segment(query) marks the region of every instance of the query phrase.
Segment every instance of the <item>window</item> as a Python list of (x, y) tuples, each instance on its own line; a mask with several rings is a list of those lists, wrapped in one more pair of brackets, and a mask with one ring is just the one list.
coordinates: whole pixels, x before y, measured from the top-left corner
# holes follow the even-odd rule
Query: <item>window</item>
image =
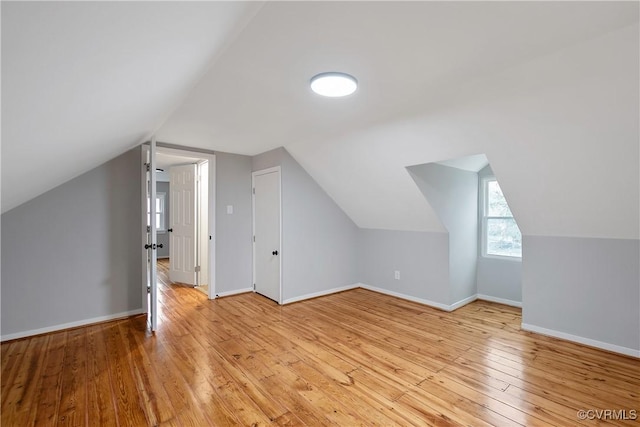
[[(156, 225), (157, 231), (163, 232), (166, 231), (165, 222), (165, 193), (159, 192), (161, 193), (156, 193)], [(147, 199), (147, 225), (150, 226), (150, 210), (149, 199)]]
[(522, 238), (521, 233), (514, 218), (498, 183), (494, 177), (483, 181), (484, 190), (483, 193), (483, 256), (494, 256), (522, 258)]

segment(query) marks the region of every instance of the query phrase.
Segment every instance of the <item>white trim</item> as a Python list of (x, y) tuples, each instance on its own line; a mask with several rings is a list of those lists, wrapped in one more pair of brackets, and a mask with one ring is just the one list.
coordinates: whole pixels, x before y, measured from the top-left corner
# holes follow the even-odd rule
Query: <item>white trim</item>
[(363, 286), (359, 283), (355, 283), (357, 284), (348, 285), (321, 291), (313, 293), (300, 296), (287, 299), (282, 302), (283, 305), (310, 299), (328, 295), (345, 291), (350, 290), (356, 289)]
[(512, 256), (495, 255), (491, 254), (486, 254), (481, 256), (484, 257), (482, 258), (511, 262), (522, 262), (522, 257)]
[(132, 310), (83, 320), (66, 323), (42, 328), (25, 331), (1, 336), (0, 339), (1, 342), (37, 335), (83, 326), (120, 319), (144, 313), (143, 308)]
[(143, 255), (141, 256), (142, 264), (142, 313), (148, 313), (148, 305), (149, 293), (148, 289), (149, 277), (147, 269), (148, 267), (148, 251), (144, 249), (144, 245), (147, 244), (147, 234), (146, 230), (147, 224), (147, 211), (146, 207), (147, 199), (147, 172), (145, 166), (148, 160), (149, 149), (150, 149), (148, 145), (142, 145), (141, 152), (141, 228), (142, 232), (141, 245), (140, 247)]
[(376, 292), (383, 294), (392, 296), (396, 297), (410, 301), (415, 302), (436, 308), (446, 311), (451, 311), (450, 306), (445, 304), (440, 303), (424, 299), (396, 292), (385, 289), (372, 286), (366, 284), (360, 283), (361, 288)]
[(549, 329), (529, 324), (523, 323), (521, 325), (521, 330), (532, 332), (581, 344), (633, 357), (640, 358), (640, 349), (634, 349), (621, 346), (574, 335), (567, 333)]
[(522, 302), (495, 297), (483, 294), (477, 294), (477, 299), (501, 304), (520, 308), (522, 307)]
[(448, 310), (446, 311), (453, 311), (464, 306), (477, 300), (478, 299), (476, 294), (474, 294), (457, 302), (450, 305)]
[(215, 295), (216, 298), (225, 297), (244, 293), (253, 292), (253, 288), (250, 287), (248, 288), (241, 289), (229, 291), (219, 293)]
[[(490, 175), (483, 177), (480, 181), (481, 191), (479, 191), (481, 202), (479, 207), (480, 219), (480, 242), (481, 246), (480, 257), (498, 260), (504, 260), (520, 262), (522, 261), (522, 250), (520, 256), (514, 256), (494, 254), (489, 254), (487, 251), (487, 241), (488, 219), (497, 219), (512, 218), (518, 227), (517, 222), (514, 216), (508, 217), (487, 216), (488, 206), (488, 183), (491, 181), (495, 181), (499, 185), (498, 181), (495, 175)], [(504, 198), (506, 202), (506, 197), (503, 192)]]
[(264, 175), (265, 174), (276, 172), (281, 172), (281, 166), (276, 166), (272, 167), (255, 171), (252, 172), (252, 176)]
[(255, 291), (256, 276), (255, 253), (255, 178), (258, 176), (276, 172), (278, 173), (278, 180), (279, 192), (278, 196), (279, 212), (279, 288), (278, 304), (282, 304), (283, 290), (282, 291), (283, 283), (283, 259), (282, 236), (283, 232), (282, 211), (282, 181), (281, 166), (276, 166), (252, 172), (252, 184), (251, 188), (252, 206), (252, 278), (253, 290)]

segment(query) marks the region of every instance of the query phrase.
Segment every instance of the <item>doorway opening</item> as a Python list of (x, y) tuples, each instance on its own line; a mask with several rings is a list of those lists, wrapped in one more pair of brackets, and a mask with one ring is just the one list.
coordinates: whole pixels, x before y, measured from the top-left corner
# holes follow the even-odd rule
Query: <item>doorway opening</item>
[[(154, 210), (157, 239), (156, 257), (157, 255), (156, 271), (165, 270), (168, 282), (183, 286), (192, 287), (205, 294), (210, 299), (215, 298), (215, 247), (213, 239), (215, 228), (215, 155), (157, 145), (154, 162), (156, 186)], [(145, 178), (143, 195), (147, 209), (146, 222), (143, 232), (145, 241), (150, 243), (150, 210), (151, 202), (149, 178)], [(150, 294), (146, 289), (151, 287), (151, 277), (150, 270), (151, 258), (148, 251), (145, 260), (144, 301), (146, 310), (151, 305)], [(143, 146), (143, 158), (148, 155), (148, 147)]]

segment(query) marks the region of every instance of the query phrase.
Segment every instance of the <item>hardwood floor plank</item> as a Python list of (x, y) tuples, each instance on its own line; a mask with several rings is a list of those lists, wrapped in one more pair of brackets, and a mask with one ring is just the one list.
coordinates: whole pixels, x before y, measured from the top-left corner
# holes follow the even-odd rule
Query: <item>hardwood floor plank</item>
[(106, 348), (109, 359), (109, 373), (112, 386), (114, 400), (116, 408), (116, 418), (119, 425), (143, 425), (148, 422), (140, 404), (140, 397), (127, 355), (127, 348), (124, 342), (124, 338), (120, 334), (117, 322), (112, 322), (104, 325), (103, 329), (105, 336)]
[(94, 325), (87, 328), (87, 355), (94, 355), (88, 360), (87, 375), (87, 418), (90, 425), (116, 425), (116, 410), (113, 395), (113, 389), (109, 376), (109, 372), (107, 352), (105, 343), (106, 339), (103, 329), (101, 325)]
[(600, 409), (640, 411), (640, 360), (520, 330), (521, 309), (478, 300), (450, 313), (360, 288), (282, 307), (252, 292), (210, 301), (198, 290), (169, 282), (166, 261), (160, 261), (159, 326), (155, 334), (148, 331), (146, 315), (1, 343), (1, 425), (32, 426), (80, 425), (99, 426), (134, 426), (333, 425), (500, 426), (637, 425), (637, 420), (578, 420), (577, 410)]
[[(51, 335), (47, 353), (41, 375), (42, 377), (39, 394), (37, 398), (36, 404), (33, 409), (35, 413), (35, 418), (32, 425), (39, 426), (53, 426), (57, 424), (57, 418), (61, 397), (63, 377), (63, 364), (67, 342), (67, 332), (59, 332)], [(3, 425), (5, 425), (4, 420), (4, 410), (3, 413)], [(3, 391), (4, 389), (4, 378), (3, 380)]]
[(133, 375), (136, 381), (137, 388), (140, 395), (140, 403), (143, 407), (149, 425), (156, 425), (168, 422), (174, 419), (175, 415), (175, 411), (168, 396), (156, 374), (153, 365), (143, 347), (138, 344), (137, 336), (139, 335), (138, 331), (121, 322), (118, 325), (121, 336), (125, 337), (127, 345), (127, 353), (132, 367)]
[(45, 335), (37, 337), (32, 340), (24, 351), (24, 357), (20, 360), (15, 373), (12, 377), (12, 381), (2, 411), (3, 424), (10, 425), (23, 425), (28, 424), (32, 414), (31, 409), (36, 404), (37, 388), (41, 382), (41, 372), (43, 368), (43, 364), (50, 337)]
[(18, 340), (20, 341), (10, 342), (2, 345), (3, 356), (7, 355), (1, 359), (7, 364), (2, 366), (2, 382), (3, 386), (2, 391), (2, 409), (4, 413), (11, 405), (7, 402), (13, 393), (15, 395), (15, 388), (16, 376), (19, 374), (21, 366), (23, 366), (22, 361), (28, 353), (27, 351), (29, 346), (33, 346), (32, 340)]
[(61, 394), (57, 420), (57, 425), (69, 425), (73, 426), (86, 425), (87, 404), (87, 367), (86, 361), (87, 357), (86, 346), (86, 328), (77, 328), (69, 331), (63, 364)]

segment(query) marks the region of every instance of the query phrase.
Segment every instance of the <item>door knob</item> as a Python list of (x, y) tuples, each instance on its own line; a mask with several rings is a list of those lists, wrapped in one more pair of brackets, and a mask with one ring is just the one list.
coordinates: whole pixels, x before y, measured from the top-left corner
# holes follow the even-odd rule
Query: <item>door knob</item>
[(149, 249), (153, 247), (151, 244), (145, 244), (144, 248), (147, 249)]
[(171, 232), (173, 232), (173, 230), (174, 229), (170, 228), (166, 231)]
[(163, 248), (163, 244), (159, 244), (158, 243), (157, 248)]
[(278, 251), (276, 250), (272, 252), (272, 255), (276, 255), (277, 256), (278, 255)]

